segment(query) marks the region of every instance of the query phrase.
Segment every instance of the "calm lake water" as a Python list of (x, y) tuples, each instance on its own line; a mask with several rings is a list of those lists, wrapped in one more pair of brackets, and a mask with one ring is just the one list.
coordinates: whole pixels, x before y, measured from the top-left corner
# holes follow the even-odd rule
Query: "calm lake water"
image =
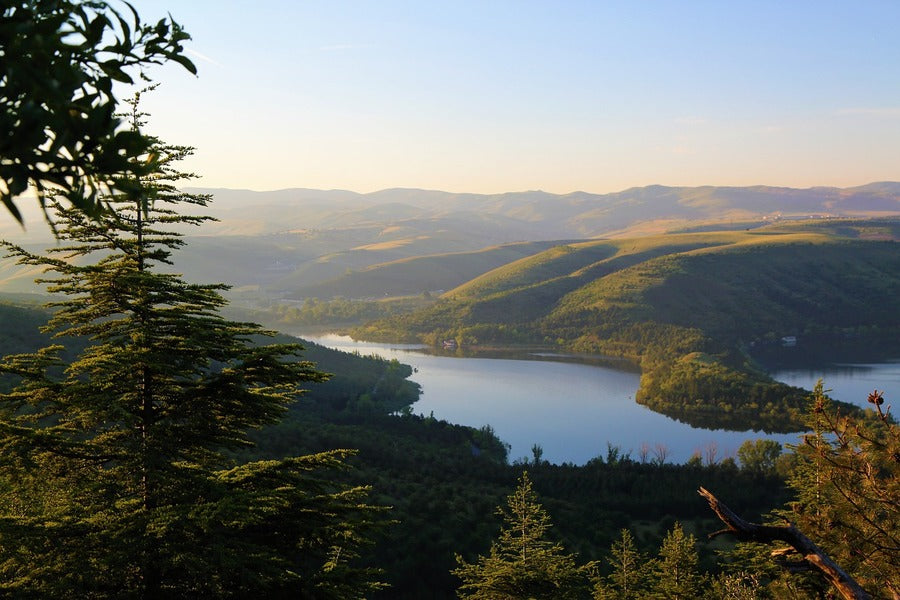
[(824, 388), (832, 398), (870, 408), (873, 406), (867, 403), (867, 396), (874, 390), (884, 391), (885, 405), (894, 405), (894, 414), (900, 414), (900, 360), (883, 363), (861, 364), (836, 364), (817, 369), (796, 369), (775, 371), (771, 374), (777, 380), (811, 390), (821, 378)]
[(411, 378), (422, 386), (422, 395), (413, 408), (416, 414), (432, 415), (449, 422), (477, 427), (490, 424), (500, 438), (511, 445), (509, 461), (532, 456), (531, 447), (538, 443), (543, 449), (543, 458), (549, 462), (583, 464), (597, 455), (606, 456), (608, 442), (639, 460), (642, 444), (651, 460), (658, 444), (667, 448), (667, 462), (682, 463), (699, 450), (703, 455), (711, 444), (717, 448), (719, 458), (734, 456), (738, 447), (747, 439), (770, 437), (784, 443), (797, 441), (797, 434), (767, 436), (763, 433), (716, 431), (694, 428), (649, 410), (633, 401), (640, 376), (636, 373), (591, 365), (545, 360), (522, 360), (498, 358), (460, 358), (447, 355), (426, 354), (417, 346), (356, 342), (345, 336), (300, 336), (330, 348), (398, 360), (416, 369)]

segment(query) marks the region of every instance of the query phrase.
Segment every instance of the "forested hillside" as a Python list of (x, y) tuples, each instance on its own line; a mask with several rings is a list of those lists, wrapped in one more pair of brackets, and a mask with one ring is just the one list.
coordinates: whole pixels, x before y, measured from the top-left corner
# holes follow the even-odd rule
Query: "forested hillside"
[[(370, 356), (365, 357), (332, 350), (307, 341), (281, 335), (274, 338), (282, 343), (302, 343), (304, 347), (303, 357), (319, 365), (320, 369), (333, 375), (327, 382), (308, 382), (306, 386), (309, 401), (338, 410), (356, 410), (367, 405), (375, 407), (380, 411), (391, 412), (408, 406), (418, 399), (418, 386), (407, 379), (412, 370), (406, 365)], [(49, 335), (40, 333), (39, 328), (44, 326), (52, 313), (36, 305), (9, 301), (0, 296), (0, 356), (36, 351), (52, 341)], [(0, 390), (9, 384), (0, 377)], [(83, 344), (72, 344), (70, 348), (77, 350)]]
[(545, 344), (575, 351), (606, 354), (631, 360), (643, 370), (638, 399), (654, 409), (701, 426), (752, 426), (769, 430), (797, 430), (803, 392), (771, 381), (752, 359), (754, 350), (795, 338), (798, 346), (865, 338), (882, 345), (885, 354), (899, 331), (896, 316), (900, 310), (900, 257), (896, 220), (858, 222), (836, 221), (808, 227), (773, 227), (746, 232), (694, 233), (567, 244), (506, 265), (446, 293), (435, 306), (356, 329), (355, 336), (366, 339), (418, 339), (433, 343), (454, 338), (461, 347), (514, 343)]
[[(372, 486), (372, 502), (393, 507), (389, 517), (397, 522), (385, 530), (365, 564), (382, 569), (391, 586), (377, 598), (453, 598), (459, 582), (451, 573), (456, 552), (472, 558), (485, 549), (498, 525), (491, 511), (512, 488), (524, 468), (528, 469), (546, 506), (558, 523), (558, 536), (586, 559), (601, 558), (622, 528), (634, 527), (638, 547), (649, 552), (659, 545), (667, 529), (677, 520), (698, 534), (714, 527), (711, 517), (693, 493), (700, 484), (721, 490), (741, 481), (741, 494), (729, 496), (735, 507), (755, 516), (786, 498), (783, 483), (770, 465), (764, 473), (748, 466), (740, 469), (732, 457), (720, 463), (720, 457), (697, 458), (688, 465), (675, 465), (633, 457), (614, 447), (585, 466), (554, 465), (538, 460), (508, 465), (505, 446), (488, 426), (479, 430), (414, 414), (415, 387), (406, 379), (410, 368), (396, 363), (337, 352), (308, 343), (302, 358), (315, 361), (318, 368), (335, 374), (328, 382), (305, 384), (308, 391), (281, 422), (252, 434), (257, 447), (236, 453), (239, 462), (313, 454), (351, 447), (359, 451), (348, 463), (354, 467), (337, 476), (349, 485)], [(34, 307), (0, 302), (0, 355), (33, 351), (49, 342), (34, 329), (46, 322), (51, 313)], [(700, 548), (704, 568), (715, 569), (712, 548)], [(280, 336), (279, 344), (297, 341)]]

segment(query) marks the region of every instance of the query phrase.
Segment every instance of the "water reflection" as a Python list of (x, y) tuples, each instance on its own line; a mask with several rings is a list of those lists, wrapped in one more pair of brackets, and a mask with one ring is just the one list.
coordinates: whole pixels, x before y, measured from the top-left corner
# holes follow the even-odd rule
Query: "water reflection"
[(900, 407), (900, 360), (882, 363), (852, 364), (848, 363), (834, 364), (819, 368), (786, 369), (774, 371), (772, 375), (775, 379), (791, 385), (812, 389), (820, 378), (830, 397), (843, 401), (865, 407), (871, 408), (866, 399), (869, 393), (876, 389), (884, 391), (886, 404), (892, 404), (896, 407)]
[(597, 456), (606, 456), (608, 442), (638, 461), (643, 453), (649, 461), (658, 452), (665, 452), (669, 462), (683, 462), (696, 452), (706, 455), (715, 451), (718, 459), (733, 455), (744, 440), (765, 437), (792, 443), (797, 440), (797, 434), (767, 435), (760, 433), (697, 429), (649, 410), (633, 401), (639, 380), (639, 373), (584, 363), (584, 357), (550, 357), (486, 358), (459, 357), (454, 354), (428, 354), (421, 345), (359, 343), (342, 336), (306, 336), (300, 336), (330, 348), (400, 360), (416, 370), (411, 378), (422, 386), (422, 397), (413, 407), (415, 413), (429, 415), (455, 423), (479, 427), (490, 424), (503, 440), (511, 445), (510, 460), (530, 457), (533, 444), (542, 445), (544, 459), (556, 463), (568, 462), (582, 464)]

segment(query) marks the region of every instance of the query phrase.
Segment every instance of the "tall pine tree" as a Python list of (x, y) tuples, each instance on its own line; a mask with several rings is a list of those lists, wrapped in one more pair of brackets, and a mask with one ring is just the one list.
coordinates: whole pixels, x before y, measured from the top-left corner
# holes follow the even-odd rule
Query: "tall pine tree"
[(608, 564), (612, 567), (612, 571), (608, 577), (608, 585), (605, 592), (602, 596), (624, 600), (631, 600), (643, 597), (650, 569), (650, 563), (648, 559), (636, 546), (632, 535), (628, 529), (622, 529), (620, 539), (615, 541), (611, 546), (607, 559)]
[(658, 558), (655, 563), (655, 580), (651, 597), (668, 600), (692, 600), (698, 597), (703, 588), (705, 578), (699, 573), (699, 558), (696, 548), (696, 541), (693, 535), (685, 533), (680, 523), (676, 522), (672, 530), (667, 533), (662, 543)]
[(574, 556), (566, 553), (560, 544), (551, 541), (546, 537), (551, 526), (550, 517), (538, 501), (527, 473), (523, 473), (517, 488), (508, 498), (506, 507), (497, 508), (504, 523), (497, 541), (493, 543), (488, 556), (479, 556), (476, 563), (469, 563), (457, 555), (458, 568), (453, 571), (463, 582), (457, 593), (461, 598), (501, 600), (540, 599), (571, 599), (590, 598), (590, 576), (593, 565), (577, 566)]
[[(230, 458), (230, 451), (249, 446), (248, 431), (278, 421), (300, 392), (300, 383), (326, 379), (311, 363), (299, 360), (300, 345), (260, 345), (259, 338), (268, 334), (255, 325), (230, 321), (219, 316), (225, 285), (195, 285), (168, 271), (172, 251), (183, 245), (182, 231), (207, 219), (184, 214), (182, 210), (203, 208), (211, 198), (179, 192), (175, 186), (187, 177), (174, 166), (192, 150), (155, 143), (143, 160), (155, 165), (152, 176), (120, 182), (130, 192), (107, 199), (114, 211), (96, 219), (57, 206), (59, 244), (42, 256), (8, 245), (21, 263), (43, 267), (50, 275), (41, 280), (63, 298), (52, 304), (56, 312), (46, 327), (61, 343), (31, 354), (6, 357), (0, 364), (0, 373), (15, 376), (18, 386), (0, 397), (0, 588), (11, 595), (98, 598), (246, 597), (255, 593), (276, 597), (353, 598), (379, 587), (375, 573), (349, 566), (379, 518), (379, 509), (365, 504), (366, 489), (343, 487), (314, 472), (342, 465), (348, 451), (239, 465)], [(136, 131), (143, 125), (136, 98), (129, 118)], [(59, 356), (74, 341), (76, 357), (66, 365)]]
[(883, 393), (876, 390), (867, 398), (873, 410), (844, 415), (830, 403), (820, 381), (816, 386), (807, 425), (811, 431), (795, 449), (799, 461), (789, 482), (797, 496), (787, 509), (775, 513), (795, 524), (875, 598), (900, 598), (900, 427), (885, 407)]

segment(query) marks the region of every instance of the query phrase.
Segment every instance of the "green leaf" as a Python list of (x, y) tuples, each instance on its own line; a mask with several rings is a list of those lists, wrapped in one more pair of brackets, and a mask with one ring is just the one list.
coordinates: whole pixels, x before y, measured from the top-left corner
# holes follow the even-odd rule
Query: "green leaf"
[(197, 74), (197, 69), (195, 65), (191, 60), (186, 57), (182, 55), (174, 55), (170, 58), (174, 61), (177, 62), (186, 68), (190, 72), (195, 75)]

